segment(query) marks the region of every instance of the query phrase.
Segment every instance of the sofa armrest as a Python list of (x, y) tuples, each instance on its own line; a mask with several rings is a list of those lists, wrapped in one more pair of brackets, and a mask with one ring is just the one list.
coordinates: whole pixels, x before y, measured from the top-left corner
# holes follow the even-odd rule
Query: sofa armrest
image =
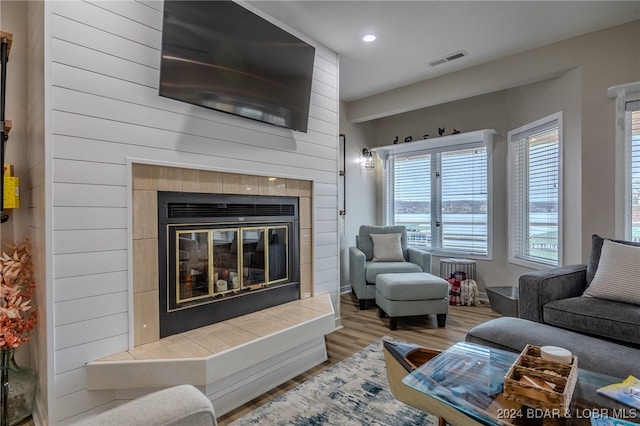
[(422, 268), (423, 272), (431, 273), (431, 268), (432, 258), (430, 253), (423, 250), (411, 247), (408, 247), (407, 251), (409, 260), (409, 262), (419, 265)]
[(522, 274), (519, 278), (519, 317), (538, 322), (544, 322), (542, 307), (552, 301), (564, 299), (581, 295), (586, 287), (586, 265), (570, 265)]
[(350, 284), (358, 299), (366, 297), (366, 280), (365, 276), (366, 258), (365, 254), (361, 250), (353, 246), (349, 248), (349, 268)]
[(179, 385), (152, 393), (128, 402), (74, 424), (74, 426), (109, 426), (116, 425), (139, 426), (213, 426), (217, 424), (213, 407), (208, 398), (193, 385)]

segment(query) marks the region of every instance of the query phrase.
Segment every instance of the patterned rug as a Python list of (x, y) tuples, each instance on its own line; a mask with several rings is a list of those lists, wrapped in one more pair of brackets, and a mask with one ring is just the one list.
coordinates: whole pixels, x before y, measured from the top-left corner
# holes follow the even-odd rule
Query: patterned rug
[(413, 408), (394, 399), (389, 389), (382, 346), (383, 340), (394, 340), (386, 337), (377, 341), (286, 393), (232, 423), (231, 426), (258, 425), (283, 425), (312, 426), (326, 425), (345, 426), (351, 425), (368, 426), (377, 425), (381, 426), (424, 425), (434, 426), (438, 424), (436, 417)]

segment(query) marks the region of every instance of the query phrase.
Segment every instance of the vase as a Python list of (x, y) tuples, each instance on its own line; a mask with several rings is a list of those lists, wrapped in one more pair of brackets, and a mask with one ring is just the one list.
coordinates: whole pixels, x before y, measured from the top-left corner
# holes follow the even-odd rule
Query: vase
[(0, 349), (0, 426), (11, 426), (16, 425), (24, 420), (32, 414), (36, 391), (37, 381), (37, 374), (35, 370), (27, 367), (21, 367), (16, 364), (14, 357), (14, 348)]

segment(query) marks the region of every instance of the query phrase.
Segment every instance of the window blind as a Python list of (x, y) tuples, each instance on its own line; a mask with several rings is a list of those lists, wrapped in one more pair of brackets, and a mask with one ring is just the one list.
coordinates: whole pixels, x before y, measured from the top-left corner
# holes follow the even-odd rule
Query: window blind
[(543, 123), (529, 127), (524, 130), (511, 134), (510, 135), (510, 141), (516, 143), (525, 139), (534, 138), (539, 135), (543, 134), (551, 130), (559, 128), (558, 119), (550, 119), (552, 120), (541, 122)]
[(640, 111), (640, 100), (635, 100), (633, 101), (629, 101), (625, 102), (625, 110), (628, 111), (632, 112), (633, 111)]
[(462, 149), (458, 146), (449, 151), (435, 150), (428, 154), (405, 156), (394, 155), (390, 161), (389, 172), (391, 179), (387, 179), (391, 184), (387, 191), (390, 197), (389, 204), (393, 206), (389, 213), (392, 219), (390, 223), (407, 226), (409, 244), (452, 253), (484, 255), (488, 254), (488, 201), (487, 150), (484, 144), (467, 145)]
[(511, 210), (512, 256), (518, 259), (557, 266), (559, 259), (559, 206), (560, 152), (558, 120), (553, 120), (544, 124), (510, 136), (511, 148), (511, 187), (512, 191)]
[(406, 226), (408, 235), (408, 243), (415, 246), (430, 247), (431, 243), (431, 176), (432, 172), (431, 163), (432, 159), (430, 154), (405, 157), (394, 157), (392, 161), (393, 179), (393, 189), (389, 192), (394, 195), (389, 201), (393, 207), (392, 216), (394, 224)]
[(491, 257), (490, 213), (491, 181), (491, 153), (493, 129), (477, 131), (378, 148), (377, 152), (385, 164), (385, 188), (384, 199), (385, 224), (404, 225), (407, 229), (409, 244), (413, 246), (421, 246), (438, 255)]
[(640, 101), (626, 102), (627, 115), (629, 122), (627, 128), (631, 130), (628, 138), (627, 146), (629, 170), (628, 183), (629, 190), (628, 195), (628, 202), (630, 213), (630, 217), (628, 220), (629, 233), (628, 237), (633, 241), (640, 241)]
[(479, 254), (487, 252), (488, 237), (487, 214), (487, 155), (485, 147), (472, 148), (441, 153), (441, 222), (442, 248), (446, 250)]

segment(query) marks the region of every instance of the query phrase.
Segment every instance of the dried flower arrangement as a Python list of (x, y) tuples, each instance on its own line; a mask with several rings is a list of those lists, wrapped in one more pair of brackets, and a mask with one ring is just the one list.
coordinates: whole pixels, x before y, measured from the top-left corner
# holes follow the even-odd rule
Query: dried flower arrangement
[(11, 254), (3, 252), (0, 258), (0, 349), (16, 348), (30, 340), (30, 334), (36, 325), (37, 317), (37, 310), (31, 304), (35, 289), (35, 284), (33, 280), (33, 269), (29, 239), (27, 236), (22, 243), (10, 245)]

